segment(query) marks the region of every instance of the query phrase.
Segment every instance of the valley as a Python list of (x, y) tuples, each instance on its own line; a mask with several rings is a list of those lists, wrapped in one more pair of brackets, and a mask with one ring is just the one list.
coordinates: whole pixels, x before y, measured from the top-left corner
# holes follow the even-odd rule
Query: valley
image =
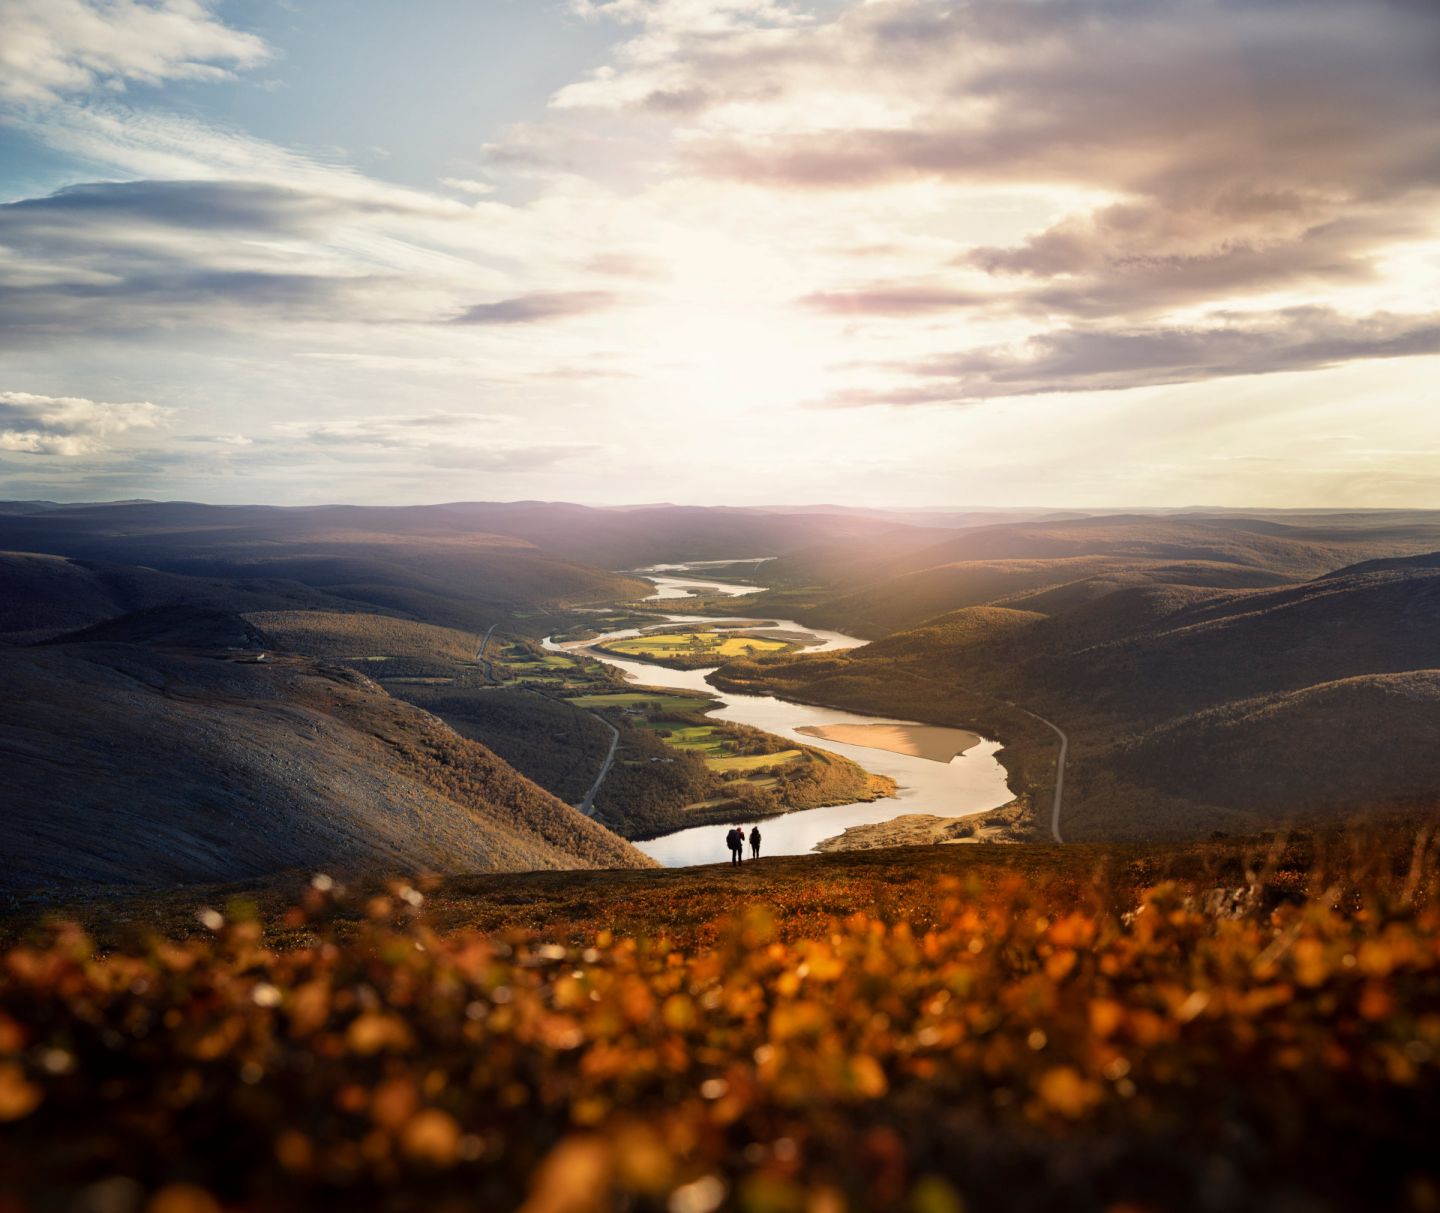
[[(796, 738), (800, 748), (780, 751), (774, 740), (761, 741), (765, 754), (708, 757), (713, 770), (752, 771), (748, 779), (730, 781), (745, 797), (728, 805), (699, 805), (701, 822), (675, 818), (669, 831), (636, 835), (643, 851), (670, 867), (711, 861), (720, 849), (715, 825), (769, 818), (763, 829), (765, 854), (799, 854), (854, 825), (884, 821), (922, 806), (929, 813), (950, 817), (976, 814), (1010, 805), (1014, 798), (994, 757), (1000, 745), (964, 734), (955, 751), (941, 759), (893, 747), (879, 750), (848, 740), (846, 731), (884, 726), (902, 730), (921, 726), (908, 722), (838, 714), (780, 697), (712, 690), (709, 679), (716, 666), (666, 661), (664, 650), (647, 660), (641, 658), (654, 632), (675, 625), (706, 628), (717, 641), (730, 636), (747, 646), (772, 634), (786, 639), (774, 642), (773, 656), (795, 651), (838, 653), (864, 643), (843, 633), (806, 627), (792, 620), (743, 620), (730, 617), (707, 623), (704, 615), (671, 614), (648, 629), (628, 628), (563, 643), (547, 638), (547, 649), (596, 656), (626, 679), (679, 691), (703, 691), (720, 695), (698, 728), (739, 727), (757, 738)], [(703, 606), (715, 583), (669, 576), (661, 590), (664, 602), (676, 603), (682, 591)], [(1013, 828), (1027, 829), (1022, 812), (1003, 814), (1004, 829), (990, 831), (1008, 836)], [(727, 585), (726, 597), (759, 593), (760, 587), (737, 582)], [(668, 573), (688, 573), (690, 569), (671, 565)], [(680, 749), (695, 748), (682, 739)]]
[[(3, 654), (41, 653), (34, 644), (155, 609), (237, 613), (276, 654), (336, 665), (483, 748), (540, 788), (666, 865), (713, 861), (730, 823), (764, 821), (766, 855), (884, 843), (1183, 838), (1286, 820), (1297, 804), (1323, 817), (1372, 801), (1399, 808), (1422, 801), (1440, 780), (1434, 761), (1437, 580), (1440, 523), (1430, 514), (1264, 515), (939, 516), (917, 523), (883, 515), (485, 505), (280, 511), (170, 503), (0, 510)], [(610, 568), (572, 563), (582, 548), (615, 561)], [(39, 762), (29, 743), (11, 747), (12, 761)]]

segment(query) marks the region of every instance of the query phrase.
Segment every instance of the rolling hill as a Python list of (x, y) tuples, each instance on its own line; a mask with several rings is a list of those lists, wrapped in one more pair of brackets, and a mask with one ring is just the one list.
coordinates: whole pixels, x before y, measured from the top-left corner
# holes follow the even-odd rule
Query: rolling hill
[[(1434, 803), (1440, 781), (1440, 668), (1345, 678), (1290, 691), (1237, 700), (1174, 719), (1118, 750), (1116, 768), (1136, 775), (1171, 795), (1230, 807), (1263, 808), (1271, 820), (1344, 814), (1377, 797), (1389, 804), (1422, 806)], [(1303, 810), (1297, 814), (1296, 793), (1304, 788)]]
[(265, 578), (235, 580), (162, 572), (152, 568), (75, 559), (43, 553), (0, 551), (0, 642), (24, 643), (79, 629), (135, 611), (168, 605), (229, 610), (352, 610), (347, 601), (294, 581)]
[(629, 845), (522, 777), (483, 746), (460, 736), (433, 716), (393, 698), (356, 671), (303, 656), (269, 652), (265, 636), (234, 614), (185, 608), (163, 608), (122, 617), (47, 645), (0, 649), (6, 695), (0, 702), (0, 751), (6, 778), (7, 810), (0, 822), (0, 847), (6, 856), (0, 889), (13, 892), (81, 885), (167, 884), (252, 878), (294, 868), (337, 872), (499, 871), (649, 864)]
[(1012, 604), (965, 607), (847, 653), (731, 663), (720, 674), (726, 686), (979, 728), (1006, 741), (1013, 787), (1048, 796), (1055, 739), (1016, 714), (1023, 707), (1059, 724), (1071, 737), (1065, 813), (1066, 838), (1177, 837), (1216, 828), (1242, 828), (1302, 805), (1319, 817), (1370, 806), (1409, 803), (1440, 788), (1435, 680), (1440, 669), (1440, 559), (1427, 554), (1346, 569), (1280, 587), (1240, 590), (1141, 580), (1092, 593), (1048, 592), (1000, 600)]

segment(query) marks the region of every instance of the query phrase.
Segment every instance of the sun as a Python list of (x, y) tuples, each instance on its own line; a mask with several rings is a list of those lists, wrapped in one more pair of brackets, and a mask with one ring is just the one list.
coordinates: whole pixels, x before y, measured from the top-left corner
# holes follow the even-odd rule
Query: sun
[(657, 378), (678, 402), (708, 411), (774, 409), (790, 408), (821, 397), (828, 387), (832, 352), (801, 324), (768, 308), (749, 311), (727, 307), (709, 307), (671, 319), (657, 334)]

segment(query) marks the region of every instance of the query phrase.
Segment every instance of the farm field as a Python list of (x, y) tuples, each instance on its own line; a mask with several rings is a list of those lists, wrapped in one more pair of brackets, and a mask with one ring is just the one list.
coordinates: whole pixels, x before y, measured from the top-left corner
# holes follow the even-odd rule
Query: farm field
[(780, 765), (803, 761), (806, 757), (806, 751), (798, 749), (788, 749), (772, 753), (749, 755), (739, 755), (715, 758), (707, 761), (713, 770), (722, 771), (746, 771), (769, 768)]
[(697, 630), (657, 633), (615, 641), (596, 646), (597, 650), (628, 658), (639, 658), (663, 664), (691, 667), (715, 664), (723, 660), (760, 657), (792, 652), (800, 648), (795, 642), (740, 634)]
[(642, 690), (619, 690), (566, 696), (569, 706), (600, 715), (621, 732), (617, 760), (596, 801), (596, 818), (632, 841), (651, 838), (679, 829), (736, 818), (755, 820), (796, 810), (893, 795), (893, 782), (870, 775), (853, 762), (746, 726), (706, 719), (718, 702), (707, 697)]
[[(672, 748), (703, 758), (707, 767), (717, 773), (754, 771), (806, 760), (808, 751), (800, 748), (770, 748), (778, 744), (783, 746), (782, 739), (742, 726), (696, 722), (692, 719), (656, 718), (652, 716), (644, 725)], [(757, 779), (749, 781), (758, 784), (773, 784), (774, 780)], [(755, 752), (758, 747), (765, 747), (762, 752)]]
[(531, 685), (538, 689), (564, 692), (584, 689), (589, 686), (606, 687), (613, 685), (613, 678), (600, 663), (567, 654), (547, 651), (531, 642), (521, 640), (492, 647), (490, 659), (499, 680)]

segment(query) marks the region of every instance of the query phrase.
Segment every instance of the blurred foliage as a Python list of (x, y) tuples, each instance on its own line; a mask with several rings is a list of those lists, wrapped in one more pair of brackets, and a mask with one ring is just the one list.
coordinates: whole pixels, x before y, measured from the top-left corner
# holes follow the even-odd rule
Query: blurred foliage
[[(202, 912), (191, 931), (103, 953), (78, 925), (61, 925), (0, 954), (0, 1208), (212, 1213), (216, 1210), (369, 1209), (815, 1213), (847, 1211), (1436, 1208), (1440, 1187), (1433, 1132), (1440, 1110), (1440, 909), (1434, 829), (1416, 823), (1323, 838), (1197, 847), (1156, 882), (1157, 862), (1119, 863), (1092, 849), (964, 848), (1013, 854), (1005, 864), (949, 854), (954, 876), (919, 861), (908, 883), (888, 856), (880, 903), (861, 857), (813, 863), (777, 907), (714, 872), (618, 874), (614, 905), (603, 902), (605, 873), (586, 873), (593, 917), (589, 931), (466, 926), (455, 883), (345, 895), (323, 876), (278, 918), (246, 904)], [(622, 935), (618, 906), (646, 880), (671, 907), (697, 900), (684, 931), (632, 914)], [(500, 881), (525, 922), (524, 879)]]

